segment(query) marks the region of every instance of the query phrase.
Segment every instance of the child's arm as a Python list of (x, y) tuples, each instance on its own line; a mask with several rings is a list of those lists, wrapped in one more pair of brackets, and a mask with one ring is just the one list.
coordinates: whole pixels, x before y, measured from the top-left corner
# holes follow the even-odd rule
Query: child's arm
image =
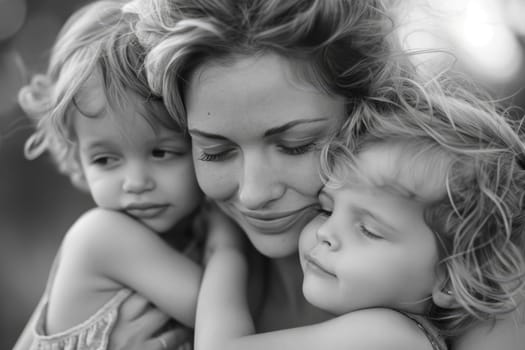
[(112, 293), (121, 286), (127, 287), (142, 295), (172, 317), (189, 326), (193, 326), (198, 292), (202, 272), (200, 266), (166, 244), (159, 236), (140, 223), (121, 213), (100, 209), (94, 209), (82, 216), (69, 231), (63, 243), (60, 273), (53, 287), (54, 299), (60, 303), (65, 316), (81, 301), (87, 300), (96, 292)]
[(247, 283), (248, 264), (243, 252), (243, 234), (235, 224), (215, 207), (211, 207), (208, 213), (208, 233), (204, 258), (206, 265), (205, 276), (200, 290), (197, 311), (195, 333), (195, 349), (215, 349), (216, 342), (249, 334), (254, 332), (253, 322), (249, 312), (246, 289)]
[(195, 350), (214, 349), (221, 349), (216, 345), (228, 340), (254, 333), (254, 325), (248, 309), (246, 287), (248, 266), (242, 252), (233, 248), (228, 249), (219, 249), (211, 254), (205, 272), (205, 278), (199, 296), (195, 329)]
[[(208, 328), (201, 328), (200, 315), (203, 299), (199, 299), (196, 327), (195, 350), (202, 350), (264, 350), (273, 349), (324, 350), (346, 350), (350, 349), (369, 350), (433, 350), (431, 343), (415, 323), (396, 311), (385, 309), (370, 309), (353, 312), (318, 324), (258, 334), (254, 334), (253, 329), (242, 328), (241, 318), (232, 318), (228, 309), (216, 310), (222, 312), (213, 322), (208, 322)], [(202, 287), (205, 288), (208, 270), (206, 269)], [(215, 302), (219, 302), (218, 298)]]

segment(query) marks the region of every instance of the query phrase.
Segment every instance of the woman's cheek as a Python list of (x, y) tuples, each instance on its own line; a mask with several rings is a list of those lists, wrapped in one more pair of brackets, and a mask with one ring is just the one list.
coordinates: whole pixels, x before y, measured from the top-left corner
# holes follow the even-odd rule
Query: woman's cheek
[(195, 160), (195, 171), (198, 183), (205, 195), (212, 199), (219, 201), (224, 201), (233, 197), (237, 188), (236, 183), (235, 170), (225, 165), (218, 164), (214, 162), (207, 162), (199, 160)]
[(318, 215), (309, 222), (303, 229), (300, 236), (299, 241), (299, 248), (301, 252), (306, 252), (312, 249), (317, 243), (317, 231), (322, 224), (323, 220), (322, 220), (321, 216)]

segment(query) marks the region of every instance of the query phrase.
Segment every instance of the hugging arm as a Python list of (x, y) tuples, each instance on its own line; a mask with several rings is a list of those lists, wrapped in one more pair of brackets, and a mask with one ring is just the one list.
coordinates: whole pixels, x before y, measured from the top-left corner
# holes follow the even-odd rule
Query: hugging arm
[[(193, 327), (197, 300), (202, 272), (201, 267), (182, 253), (170, 247), (159, 235), (140, 223), (122, 213), (100, 209), (94, 209), (81, 217), (67, 234), (63, 244), (63, 263), (69, 266), (61, 280), (70, 284), (74, 281), (78, 281), (81, 274), (85, 276), (84, 281), (79, 281), (78, 288), (85, 288), (85, 280), (91, 278), (93, 287), (100, 289), (109, 284), (119, 288), (126, 287), (141, 295), (173, 318), (187, 326)], [(67, 290), (67, 286), (61, 286), (63, 290)], [(101, 279), (109, 281), (102, 284)]]
[(246, 286), (248, 266), (242, 252), (232, 248), (227, 249), (219, 249), (211, 254), (206, 269), (205, 275), (199, 297), (197, 312), (195, 332), (195, 349), (202, 350), (221, 349), (220, 344), (225, 341), (246, 335), (253, 334), (255, 330), (249, 311), (247, 300)]
[(255, 329), (253, 320), (250, 314), (247, 297), (248, 263), (242, 248), (242, 232), (225, 216), (216, 207), (212, 207), (208, 214), (208, 235), (204, 259), (206, 264), (205, 272), (199, 295), (197, 310), (195, 330), (195, 349), (201, 350), (212, 349), (220, 349), (221, 342), (254, 333)]
[[(175, 314), (185, 324), (193, 326), (197, 295), (200, 282), (201, 270), (199, 266), (168, 246), (144, 226), (121, 214), (100, 210), (96, 210), (78, 220), (84, 220), (80, 226), (86, 231), (69, 235), (64, 242), (60, 258), (56, 257), (48, 284), (55, 281), (55, 269), (58, 263), (71, 263), (73, 258), (78, 261), (83, 259), (93, 264), (92, 268), (112, 266), (106, 272), (123, 284), (138, 292), (124, 301), (120, 308), (117, 321), (110, 335), (108, 349), (113, 350), (129, 349), (134, 350), (163, 349), (165, 342), (170, 350), (186, 342), (192, 333), (183, 327), (165, 327)], [(47, 289), (15, 346), (14, 350), (28, 350), (34, 340), (35, 323), (39, 313), (50, 295)], [(72, 282), (76, 277), (69, 278), (61, 279)], [(154, 307), (150, 301), (158, 305)]]
[(354, 312), (318, 324), (271, 332), (256, 334), (252, 320), (247, 311), (246, 301), (239, 283), (246, 281), (246, 267), (244, 259), (238, 251), (217, 251), (210, 259), (205, 271), (198, 303), (195, 336), (195, 350), (245, 350), (290, 349), (313, 350), (323, 349), (332, 350), (362, 349), (373, 350), (432, 350), (432, 346), (424, 334), (409, 319), (397, 312), (386, 309), (372, 309)]

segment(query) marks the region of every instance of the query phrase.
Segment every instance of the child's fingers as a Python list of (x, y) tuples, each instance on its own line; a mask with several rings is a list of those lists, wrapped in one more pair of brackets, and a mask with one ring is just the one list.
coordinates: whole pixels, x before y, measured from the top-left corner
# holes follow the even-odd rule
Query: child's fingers
[(154, 336), (152, 335), (157, 334), (165, 328), (166, 323), (170, 321), (170, 318), (167, 314), (152, 306), (139, 317), (133, 321), (135, 327), (141, 332), (149, 337)]
[(180, 350), (184, 349), (191, 350), (192, 348), (192, 336), (191, 332), (187, 329), (183, 327), (177, 327), (164, 332), (156, 337), (151, 339), (153, 347), (162, 350)]
[(139, 317), (147, 311), (151, 306), (149, 301), (145, 298), (137, 293), (134, 293), (128, 297), (123, 303), (120, 308), (119, 313), (119, 318), (126, 321), (130, 321), (134, 320)]
[(155, 307), (145, 298), (135, 293), (128, 298), (121, 306), (119, 316), (114, 328), (110, 336), (110, 350), (153, 350), (176, 349), (187, 342), (191, 341), (191, 332), (181, 326), (172, 327), (169, 323), (171, 319), (169, 316)]
[[(127, 310), (126, 317), (118, 317), (117, 321), (110, 335), (109, 344), (108, 349), (115, 350), (144, 350), (150, 348), (154, 334), (158, 334), (169, 320), (168, 316), (151, 306), (147, 306), (144, 310), (144, 304), (137, 299), (134, 300), (138, 303), (133, 306), (132, 310)], [(143, 311), (137, 312), (136, 306)]]

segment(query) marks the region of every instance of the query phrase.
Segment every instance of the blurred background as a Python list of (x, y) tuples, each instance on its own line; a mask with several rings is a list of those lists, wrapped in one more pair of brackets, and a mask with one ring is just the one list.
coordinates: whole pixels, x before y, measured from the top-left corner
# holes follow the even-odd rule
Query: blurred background
[[(31, 127), (16, 103), (16, 95), (19, 88), (26, 83), (31, 75), (45, 70), (51, 45), (60, 27), (69, 15), (88, 0), (0, 0), (0, 311), (0, 349), (11, 349), (22, 330), (45, 287), (48, 271), (63, 235), (78, 215), (92, 205), (91, 199), (71, 186), (69, 179), (57, 173), (54, 167), (46, 157), (32, 161), (23, 158), (23, 143), (31, 132)], [(525, 0), (412, 0), (400, 2), (405, 6), (401, 14), (405, 24), (399, 32), (407, 49), (447, 49), (454, 55), (444, 55), (442, 60), (455, 61), (458, 68), (471, 76), (498, 98), (503, 98), (520, 107), (525, 107), (525, 63)]]

